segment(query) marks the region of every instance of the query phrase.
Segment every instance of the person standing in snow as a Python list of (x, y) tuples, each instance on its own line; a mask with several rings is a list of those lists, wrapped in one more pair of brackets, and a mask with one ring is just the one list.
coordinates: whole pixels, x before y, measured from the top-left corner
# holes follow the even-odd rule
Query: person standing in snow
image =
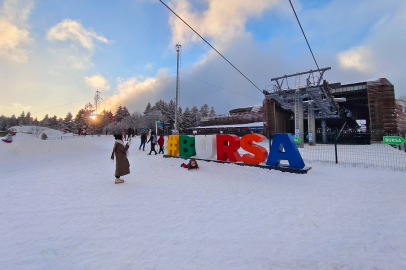
[(152, 151), (154, 151), (156, 156), (157, 154), (157, 153), (155, 149), (155, 145), (157, 144), (157, 136), (155, 135), (155, 131), (152, 131), (151, 134), (150, 138), (147, 143), (151, 142), (151, 149), (149, 154), (147, 155), (151, 155)]
[(143, 147), (143, 151), (145, 151), (145, 144), (147, 140), (147, 136), (145, 131), (144, 130), (141, 136), (141, 143), (139, 149), (140, 151), (141, 149), (141, 147)]
[(116, 156), (116, 166), (115, 175), (116, 179), (115, 180), (115, 184), (123, 183), (125, 181), (119, 178), (130, 173), (130, 168), (129, 170), (130, 165), (127, 157), (128, 153), (128, 150), (132, 142), (131, 139), (125, 146), (123, 141), (123, 137), (120, 133), (119, 135), (114, 135), (115, 139), (115, 142), (113, 150), (111, 157), (114, 161), (114, 156)]
[(124, 129), (123, 132), (124, 139), (126, 142), (127, 138), (127, 130)]
[(160, 147), (159, 150), (159, 155), (162, 151), (162, 154), (164, 154), (164, 139), (163, 135), (160, 135), (160, 138), (158, 139), (158, 143)]

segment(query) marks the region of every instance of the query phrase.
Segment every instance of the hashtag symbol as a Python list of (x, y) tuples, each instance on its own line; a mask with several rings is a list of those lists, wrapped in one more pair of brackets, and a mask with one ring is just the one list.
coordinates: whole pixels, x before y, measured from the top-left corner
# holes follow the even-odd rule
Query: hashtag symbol
[(168, 155), (170, 155), (175, 156), (179, 154), (179, 135), (170, 135), (168, 140), (167, 141), (168, 146), (166, 147), (168, 151)]

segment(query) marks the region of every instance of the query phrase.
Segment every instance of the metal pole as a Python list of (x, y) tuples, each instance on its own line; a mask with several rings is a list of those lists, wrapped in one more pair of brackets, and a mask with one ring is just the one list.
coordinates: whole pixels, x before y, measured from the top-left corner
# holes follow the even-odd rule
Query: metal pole
[(316, 144), (316, 137), (315, 120), (315, 115), (314, 111), (313, 106), (314, 105), (310, 104), (308, 106), (308, 127), (309, 145), (315, 146)]
[(337, 130), (334, 130), (334, 136), (335, 152), (335, 159), (337, 165), (338, 163), (337, 148)]
[(295, 137), (297, 137), (301, 140), (298, 146), (299, 148), (303, 148), (304, 146), (304, 138), (303, 117), (303, 100), (300, 94), (300, 76), (296, 76), (296, 87), (294, 103), (295, 103), (294, 111), (295, 115)]
[(326, 120), (322, 120), (321, 124), (322, 126), (322, 140), (323, 144), (326, 144), (327, 142), (327, 133)]
[(179, 43), (174, 47), (176, 47), (177, 55), (177, 69), (176, 86), (176, 90), (175, 115), (175, 124), (174, 129), (177, 133), (178, 131), (178, 114), (179, 114), (178, 110), (179, 90), (180, 85), (179, 84), (179, 77), (180, 59), (180, 55), (181, 47), (182, 47)]

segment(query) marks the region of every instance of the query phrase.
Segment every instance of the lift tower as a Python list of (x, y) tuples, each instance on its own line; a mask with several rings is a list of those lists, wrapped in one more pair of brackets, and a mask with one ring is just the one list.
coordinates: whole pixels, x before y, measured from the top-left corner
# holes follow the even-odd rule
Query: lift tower
[(102, 99), (100, 95), (101, 94), (100, 91), (97, 90), (95, 94), (94, 100), (95, 110), (95, 114), (98, 114), (98, 110), (100, 107), (101, 101)]

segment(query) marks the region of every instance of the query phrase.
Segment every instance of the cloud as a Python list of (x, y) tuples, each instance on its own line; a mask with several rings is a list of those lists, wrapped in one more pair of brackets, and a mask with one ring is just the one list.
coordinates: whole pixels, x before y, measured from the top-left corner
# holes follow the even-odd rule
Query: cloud
[(21, 27), (27, 27), (26, 21), (33, 5), (32, 1), (22, 1), (14, 0), (16, 1), (5, 0), (0, 10), (0, 57), (2, 57), (17, 62), (26, 62), (29, 54), (28, 45), (34, 41), (29, 36), (29, 31), (25, 29), (21, 29)]
[(365, 46), (361, 46), (359, 47), (355, 47), (343, 52), (338, 53), (338, 60), (341, 68), (346, 69), (353, 69), (362, 72), (369, 72), (373, 70), (375, 65), (373, 59), (373, 55), (372, 50)]
[(111, 88), (110, 87), (107, 80), (102, 76), (99, 74), (89, 77), (85, 77), (85, 79), (87, 86), (91, 88), (103, 90), (107, 90)]
[(87, 30), (79, 23), (70, 19), (66, 19), (51, 28), (47, 33), (47, 39), (53, 41), (51, 40), (56, 40), (65, 41), (69, 39), (73, 42), (77, 43), (89, 50), (93, 50), (94, 46), (94, 39), (104, 43), (110, 42), (104, 36), (100, 36), (95, 33), (92, 29)]
[(23, 29), (19, 29), (15, 26), (11, 24), (4, 18), (0, 18), (0, 56), (6, 58), (10, 59), (17, 62), (26, 62), (28, 58), (28, 51), (25, 46), (33, 41), (29, 36), (29, 32)]
[(28, 17), (34, 5), (33, 1), (29, 0), (4, 0), (3, 3), (2, 7), (0, 9), (0, 17), (4, 18), (12, 24), (15, 25), (20, 28), (28, 28), (29, 26), (27, 22)]
[[(214, 43), (222, 47), (227, 46), (236, 36), (245, 32), (245, 23), (249, 17), (260, 16), (265, 10), (270, 8), (280, 1), (278, 0), (257, 0), (254, 5), (251, 1), (241, 0), (205, 0), (208, 4), (208, 9), (203, 12), (195, 11), (188, 0), (174, 0), (171, 8), (184, 20), (201, 35), (206, 38), (214, 40)], [(202, 40), (178, 18), (172, 14), (169, 19), (169, 23), (172, 31), (172, 45), (179, 42), (184, 45), (190, 42), (199, 42)]]
[(116, 79), (118, 83), (117, 88), (118, 94), (106, 98), (102, 105), (108, 110), (115, 111), (119, 105), (125, 105), (131, 112), (138, 111), (143, 111), (148, 102), (154, 103), (152, 102), (161, 98), (165, 100), (169, 97), (162, 91), (167, 88), (174, 80), (171, 76), (168, 75), (169, 69), (160, 69), (154, 79), (150, 77), (140, 79), (133, 77), (124, 79), (120, 78)]
[(20, 115), (23, 110), (26, 114), (32, 106), (25, 106), (18, 103), (12, 103), (11, 106), (0, 106), (0, 109), (3, 111), (5, 111), (9, 113), (4, 115), (10, 115), (15, 114), (16, 116)]

